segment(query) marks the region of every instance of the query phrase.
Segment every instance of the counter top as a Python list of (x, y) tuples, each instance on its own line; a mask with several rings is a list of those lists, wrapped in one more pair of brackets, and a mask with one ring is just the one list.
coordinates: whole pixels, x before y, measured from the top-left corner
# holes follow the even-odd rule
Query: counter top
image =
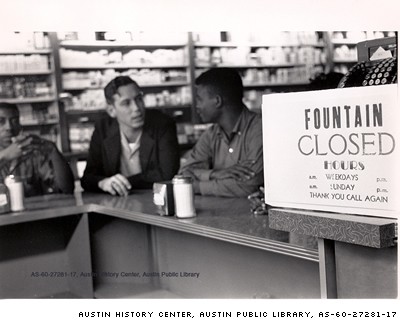
[(396, 231), (397, 220), (302, 210), (271, 208), (268, 215), (255, 215), (250, 212), (250, 205), (247, 199), (239, 198), (226, 198), (195, 196), (195, 207), (198, 215), (193, 218), (179, 219), (175, 217), (158, 215), (159, 209), (153, 203), (153, 196), (151, 191), (138, 190), (133, 194), (126, 197), (118, 197), (104, 194), (76, 193), (72, 195), (49, 195), (25, 199), (25, 211), (9, 213), (0, 215), (0, 226), (85, 213), (103, 214), (129, 220), (231, 242), (266, 250), (273, 251), (314, 261), (318, 261), (316, 237), (329, 239), (372, 247), (381, 248), (395, 245), (394, 241), (397, 236)]
[(201, 236), (220, 240), (300, 258), (317, 262), (318, 260), (317, 243), (315, 238), (311, 236), (300, 236), (289, 232), (270, 229), (268, 215), (255, 215), (250, 212), (250, 202), (246, 199), (239, 199), (195, 196), (195, 207), (198, 215), (193, 218), (179, 219), (175, 217), (159, 216), (157, 207), (153, 203), (153, 196), (151, 191), (136, 191), (135, 193), (126, 197), (119, 197), (103, 194), (77, 193), (73, 195), (50, 195), (38, 197), (27, 198), (25, 202), (26, 210), (0, 215), (0, 226), (53, 218), (70, 215), (86, 213), (95, 214), (102, 214), (115, 217), (194, 234)]
[(118, 197), (104, 194), (76, 193), (72, 195), (49, 195), (25, 199), (25, 211), (9, 213), (0, 215), (0, 226), (85, 213), (102, 214), (193, 234), (297, 257), (308, 260), (318, 261), (317, 243), (316, 237), (329, 239), (378, 248), (394, 245), (394, 240), (396, 236), (396, 220), (390, 219), (369, 218), (349, 215), (274, 208), (270, 209), (268, 215), (255, 215), (250, 212), (250, 204), (248, 199), (195, 196), (196, 217), (184, 219), (158, 215), (158, 207), (154, 205), (152, 191), (138, 191), (126, 197)]

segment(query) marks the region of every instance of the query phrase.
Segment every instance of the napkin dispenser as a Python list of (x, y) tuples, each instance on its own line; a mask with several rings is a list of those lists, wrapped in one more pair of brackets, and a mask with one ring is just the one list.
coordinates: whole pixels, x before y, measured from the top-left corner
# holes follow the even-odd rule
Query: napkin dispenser
[(159, 214), (165, 216), (173, 216), (175, 213), (174, 199), (173, 192), (173, 186), (172, 181), (165, 181), (163, 182), (157, 182), (153, 184), (153, 203), (157, 206)]

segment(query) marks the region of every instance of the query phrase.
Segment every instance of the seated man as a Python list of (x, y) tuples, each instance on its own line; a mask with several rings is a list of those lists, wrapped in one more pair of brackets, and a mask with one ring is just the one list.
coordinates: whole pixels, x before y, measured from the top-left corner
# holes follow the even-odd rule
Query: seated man
[(3, 181), (7, 176), (12, 174), (19, 177), (23, 180), (25, 197), (54, 193), (72, 193), (74, 189), (74, 180), (72, 172), (68, 164), (53, 143), (33, 135), (25, 135), (21, 132), (21, 128), (19, 120), (19, 111), (16, 105), (5, 103), (0, 103), (0, 177)]
[(240, 75), (232, 69), (224, 68), (209, 69), (196, 79), (196, 108), (203, 122), (208, 123), (214, 123), (201, 137), (189, 154), (186, 162), (180, 170), (181, 174), (191, 176), (194, 180), (194, 191), (199, 194), (232, 197), (244, 197), (256, 191), (258, 187), (263, 184), (262, 122), (261, 116), (248, 110), (242, 101), (243, 97), (243, 85)]
[(120, 76), (110, 81), (104, 89), (105, 97), (108, 104), (106, 109), (109, 117), (97, 123), (91, 140), (86, 169), (81, 180), (82, 187), (88, 191), (103, 191), (115, 195), (127, 195), (131, 189), (143, 189), (152, 188), (153, 183), (157, 181), (169, 180), (176, 174), (179, 168), (179, 148), (177, 139), (175, 122), (167, 116), (156, 110), (146, 110), (143, 99), (143, 94), (137, 83), (127, 76)]

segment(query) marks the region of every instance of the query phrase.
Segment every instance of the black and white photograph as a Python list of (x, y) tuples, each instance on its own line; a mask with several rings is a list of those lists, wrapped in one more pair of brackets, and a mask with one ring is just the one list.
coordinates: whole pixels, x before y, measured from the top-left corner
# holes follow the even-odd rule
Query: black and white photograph
[[(250, 1), (241, 13), (242, 1), (205, 1), (201, 8), (179, 0), (167, 3), (110, 1), (71, 3), (45, 1), (26, 5), (22, 15), (15, 12), (19, 4), (6, 6), (4, 29), (0, 33), (0, 303), (6, 307), (5, 317), (13, 319), (16, 305), (38, 305), (24, 317), (47, 319), (110, 318), (221, 318), (273, 320), (292, 318), (339, 319), (375, 317), (399, 319), (393, 303), (398, 299), (398, 218), (400, 211), (400, 119), (398, 77), (398, 22), (391, 22), (399, 5), (384, 7), (390, 19), (386, 22), (379, 4), (366, 9), (372, 2), (351, 1), (334, 10), (315, 3), (317, 11), (290, 0), (287, 7), (268, 5), (269, 1)], [(58, 315), (45, 311), (45, 302), (57, 304)], [(301, 16), (305, 10), (307, 20), (291, 21), (291, 17)], [(360, 308), (350, 308), (349, 300), (363, 303)], [(376, 14), (380, 22), (364, 21)], [(339, 19), (353, 17), (356, 25)], [(263, 9), (270, 20), (261, 20)], [(323, 309), (331, 301), (336, 308)]]

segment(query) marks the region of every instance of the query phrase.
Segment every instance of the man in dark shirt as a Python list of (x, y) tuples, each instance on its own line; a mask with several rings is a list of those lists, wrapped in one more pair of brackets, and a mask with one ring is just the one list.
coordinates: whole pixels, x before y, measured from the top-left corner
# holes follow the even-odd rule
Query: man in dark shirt
[(177, 139), (175, 122), (167, 116), (157, 110), (146, 110), (143, 99), (143, 94), (138, 84), (129, 77), (121, 76), (111, 80), (104, 89), (105, 97), (108, 103), (107, 108), (108, 117), (97, 123), (91, 140), (86, 169), (80, 183), (84, 189), (90, 191), (103, 191), (115, 195), (126, 195), (133, 189), (151, 189), (154, 182), (172, 179), (179, 169), (179, 148)]
[(51, 142), (34, 135), (27, 135), (22, 132), (19, 120), (19, 111), (16, 105), (7, 103), (0, 103), (0, 179), (4, 180), (6, 176), (11, 175), (17, 176), (22, 179), (24, 186), (24, 193), (27, 197), (36, 195), (40, 195), (54, 193), (72, 193), (74, 189), (74, 181), (72, 172), (68, 164), (58, 150), (54, 143)]
[(196, 79), (196, 107), (203, 122), (213, 124), (201, 137), (189, 154), (180, 171), (181, 174), (191, 176), (194, 180), (194, 189), (196, 194), (233, 197), (244, 197), (256, 191), (263, 183), (263, 160), (262, 137), (262, 124), (261, 115), (249, 111), (242, 101), (243, 97), (243, 84), (240, 76), (235, 70), (227, 68), (215, 68), (207, 71)]

